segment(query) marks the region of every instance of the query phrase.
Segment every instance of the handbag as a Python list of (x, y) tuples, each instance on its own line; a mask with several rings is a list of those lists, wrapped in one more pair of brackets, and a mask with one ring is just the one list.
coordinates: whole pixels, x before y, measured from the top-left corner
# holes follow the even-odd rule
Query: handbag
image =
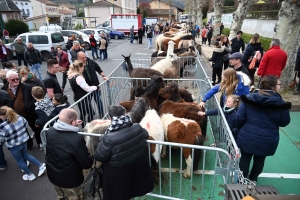
[(89, 173), (86, 178), (82, 184), (83, 196), (84, 194), (85, 199), (91, 198), (95, 198), (96, 191), (98, 193), (100, 200), (102, 199), (100, 194), (99, 190), (102, 185), (101, 186), (101, 181), (103, 172), (101, 168), (101, 165), (100, 167), (96, 167), (96, 163), (95, 161), (94, 164), (95, 167), (91, 168), (90, 172)]
[(224, 56), (223, 54), (222, 60), (224, 61), (228, 61), (229, 59), (230, 54), (225, 54)]
[(297, 70), (294, 75), (294, 78), (289, 85), (290, 89), (294, 90), (297, 84), (296, 78), (297, 74)]

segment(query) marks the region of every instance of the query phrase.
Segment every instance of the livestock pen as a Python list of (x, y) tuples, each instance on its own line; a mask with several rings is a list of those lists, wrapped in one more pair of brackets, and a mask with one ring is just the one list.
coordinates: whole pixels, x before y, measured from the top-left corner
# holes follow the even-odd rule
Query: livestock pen
[[(240, 158), (240, 154), (222, 111), (218, 115), (209, 117), (208, 127), (204, 145), (200, 146), (149, 140), (148, 143), (155, 143), (160, 149), (161, 145), (166, 145), (169, 150), (169, 153), (166, 158), (159, 158), (158, 167), (158, 177), (154, 191), (139, 199), (225, 199), (225, 184), (237, 183), (239, 173), (238, 164)], [(92, 118), (87, 114), (82, 113), (82, 118), (85, 124), (89, 122), (93, 119), (107, 119), (107, 113), (109, 105), (118, 105), (120, 102), (129, 100), (130, 95), (130, 91), (135, 81), (142, 81), (149, 82), (150, 78), (130, 78), (127, 69), (126, 63), (122, 62), (110, 75), (108, 80), (99, 85), (100, 90), (89, 93), (79, 100), (70, 106), (79, 112), (85, 110), (92, 113)], [(196, 61), (195, 65), (186, 66), (184, 70), (184, 78), (180, 79), (166, 79), (165, 82), (176, 82), (181, 87), (185, 88), (196, 97), (197, 104), (211, 87), (211, 85), (198, 57)], [(183, 160), (183, 148), (192, 148), (192, 158), (196, 149), (202, 149), (202, 157), (199, 164), (199, 169), (193, 172), (189, 179), (183, 178), (183, 169), (187, 166)], [(149, 67), (150, 59), (146, 58), (137, 58), (132, 60), (133, 67)], [(221, 110), (217, 97), (215, 96), (206, 103), (206, 109), (212, 109), (217, 108)], [(57, 116), (46, 124), (41, 135), (44, 147), (46, 144), (46, 131), (57, 118)], [(82, 135), (95, 137), (99, 137), (98, 134), (80, 132)], [(102, 113), (99, 109), (99, 103), (101, 99), (102, 105)], [(180, 148), (175, 152), (172, 147)], [(101, 93), (101, 95), (96, 95), (96, 93)]]

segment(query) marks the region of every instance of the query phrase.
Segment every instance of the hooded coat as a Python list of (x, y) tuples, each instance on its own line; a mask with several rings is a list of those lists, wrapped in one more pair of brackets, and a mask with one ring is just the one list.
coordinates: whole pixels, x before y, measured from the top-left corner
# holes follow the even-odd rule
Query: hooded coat
[(215, 68), (221, 68), (223, 67), (223, 63), (222, 59), (224, 54), (224, 49), (222, 48), (214, 48), (212, 56), (209, 60), (210, 61), (212, 61), (212, 67)]
[(287, 126), (290, 122), (290, 117), (289, 110), (291, 107), (291, 103), (285, 103), (279, 94), (271, 90), (264, 90), (269, 95), (261, 94), (257, 90), (252, 93), (241, 97), (242, 102), (236, 114), (236, 127), (239, 129), (237, 143), (239, 147), (245, 152), (260, 156), (269, 156), (274, 155), (278, 145), (279, 141), (279, 127), (283, 127)]

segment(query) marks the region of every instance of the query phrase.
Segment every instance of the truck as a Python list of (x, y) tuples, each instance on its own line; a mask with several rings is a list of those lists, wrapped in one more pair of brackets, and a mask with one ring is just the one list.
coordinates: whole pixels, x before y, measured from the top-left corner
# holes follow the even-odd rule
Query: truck
[(118, 31), (123, 32), (127, 35), (131, 34), (130, 33), (130, 29), (134, 24), (134, 33), (136, 33), (138, 32), (138, 28), (142, 26), (142, 18), (140, 14), (112, 14), (102, 25), (102, 27), (111, 27), (117, 30)]
[(144, 17), (143, 24), (146, 24), (144, 25), (149, 26), (153, 24), (156, 24), (158, 22), (158, 18), (156, 17), (146, 17), (145, 19)]

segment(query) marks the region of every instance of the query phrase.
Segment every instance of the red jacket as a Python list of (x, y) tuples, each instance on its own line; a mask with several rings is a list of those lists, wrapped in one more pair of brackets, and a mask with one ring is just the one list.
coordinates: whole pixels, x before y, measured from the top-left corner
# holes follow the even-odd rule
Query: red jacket
[(66, 68), (68, 71), (70, 64), (68, 59), (68, 55), (67, 53), (63, 51), (61, 55), (60, 54), (60, 58), (58, 54), (57, 53), (56, 59), (57, 57), (57, 61), (59, 65), (60, 66)]
[(8, 53), (7, 50), (6, 46), (3, 44), (2, 44), (1, 46), (0, 44), (0, 59), (6, 58), (7, 54), (4, 54), (3, 55), (3, 51), (2, 46), (3, 45), (4, 49), (5, 47), (6, 53)]
[(260, 76), (273, 75), (277, 75), (279, 78), (281, 75), (281, 73), (284, 68), (285, 68), (287, 60), (287, 56), (286, 52), (280, 49), (280, 46), (273, 46), (264, 54), (259, 66), (257, 73)]

